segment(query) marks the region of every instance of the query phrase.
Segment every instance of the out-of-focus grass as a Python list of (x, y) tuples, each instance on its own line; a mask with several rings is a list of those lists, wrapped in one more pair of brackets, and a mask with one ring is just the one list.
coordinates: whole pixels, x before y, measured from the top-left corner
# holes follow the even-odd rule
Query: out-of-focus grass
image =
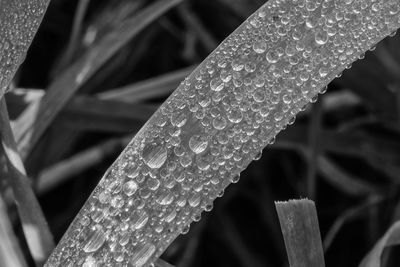
[[(36, 145), (27, 142), (28, 147), (25, 164), (50, 226), (57, 240), (61, 236), (101, 176), (122, 148), (127, 136), (133, 135), (187, 73), (264, 1), (258, 0), (216, 1), (185, 0), (185, 5), (170, 8), (179, 1), (137, 1), (121, 0), (97, 1), (57, 0), (52, 3), (23, 65), (13, 82), (19, 89), (6, 95), (9, 110), (18, 137), (39, 127), (39, 131), (34, 137)], [(308, 109), (297, 120), (295, 124), (282, 133), (258, 162), (254, 162), (242, 175), (240, 184), (228, 189), (224, 197), (216, 201), (214, 210), (206, 219), (202, 219), (187, 236), (179, 237), (163, 256), (166, 260), (179, 266), (285, 266), (286, 256), (273, 201), (309, 196), (310, 192), (316, 195), (322, 237), (328, 248), (325, 257), (328, 266), (356, 266), (392, 224), (399, 220), (400, 194), (400, 68), (399, 35), (382, 42), (378, 47), (332, 83), (318, 108)], [(38, 118), (49, 118), (36, 125), (32, 109), (23, 110), (40, 102), (46, 103)], [(8, 212), (18, 237), (22, 236), (15, 208), (10, 205)], [(386, 266), (396, 266), (400, 259), (395, 253), (384, 253)], [(87, 71), (87, 58), (94, 53), (101, 58), (100, 63)], [(121, 27), (130, 33), (116, 43), (113, 37), (122, 35)], [(24, 239), (20, 237), (22, 250), (28, 251)], [(76, 83), (76, 77), (84, 78)]]

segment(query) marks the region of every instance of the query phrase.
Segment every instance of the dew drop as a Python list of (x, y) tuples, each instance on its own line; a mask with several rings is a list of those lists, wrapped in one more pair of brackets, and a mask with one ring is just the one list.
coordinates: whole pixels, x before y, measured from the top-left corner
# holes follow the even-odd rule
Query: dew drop
[(208, 142), (206, 138), (201, 135), (193, 135), (189, 140), (189, 147), (195, 154), (199, 154), (203, 152), (207, 147), (208, 146)]
[(131, 225), (132, 229), (136, 229), (136, 230), (140, 229), (144, 227), (148, 221), (148, 216), (146, 212), (142, 210), (138, 210), (140, 211), (135, 211), (132, 216), (131, 223), (132, 223)]
[(156, 143), (153, 143), (146, 145), (142, 153), (144, 162), (145, 162), (148, 167), (155, 169), (160, 168), (165, 162), (167, 158), (167, 151), (164, 146), (161, 145)]
[(97, 226), (95, 230), (91, 233), (83, 249), (85, 251), (83, 252), (89, 253), (97, 251), (105, 242), (106, 240), (106, 236), (104, 232), (100, 226)]
[(328, 40), (329, 37), (327, 32), (323, 30), (318, 30), (315, 34), (315, 40), (317, 44), (322, 45), (326, 44)]
[(218, 130), (223, 130), (227, 125), (226, 119), (222, 117), (217, 117), (216, 119), (215, 117), (212, 123), (214, 128)]
[(269, 51), (266, 56), (267, 61), (270, 63), (275, 63), (277, 62), (279, 58), (279, 54), (275, 51)]
[(131, 196), (132, 195), (137, 191), (138, 187), (137, 183), (133, 181), (129, 181), (124, 184), (123, 189), (124, 193), (128, 196)]
[(147, 262), (153, 255), (156, 250), (156, 248), (152, 243), (148, 243), (141, 246), (142, 245), (140, 245), (134, 248), (131, 258), (131, 262), (132, 266), (136, 267), (140, 267), (144, 266)]
[(210, 82), (210, 88), (214, 91), (218, 92), (222, 90), (224, 88), (224, 84), (222, 80), (218, 77), (213, 79)]
[(265, 52), (266, 50), (266, 43), (263, 41), (258, 41), (253, 44), (253, 49), (256, 53), (260, 54)]

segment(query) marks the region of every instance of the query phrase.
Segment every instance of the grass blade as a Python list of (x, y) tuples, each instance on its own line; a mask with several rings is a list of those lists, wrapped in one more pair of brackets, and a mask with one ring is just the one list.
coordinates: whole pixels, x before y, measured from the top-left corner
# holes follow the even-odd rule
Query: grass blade
[(156, 97), (164, 96), (168, 96), (179, 84), (179, 83), (193, 71), (195, 67), (191, 66), (186, 68), (171, 72), (166, 74), (133, 84), (119, 88), (118, 88), (98, 94), (98, 97), (102, 99), (117, 99), (125, 102), (134, 103), (150, 99)]
[(100, 162), (112, 153), (119, 152), (129, 143), (130, 137), (124, 137), (126, 138), (112, 139), (100, 144), (83, 151), (50, 167), (43, 170), (38, 176), (37, 191), (41, 194), (45, 193), (49, 191), (71, 177), (83, 171)]
[(46, 11), (49, 0), (24, 0), (18, 1), (8, 0), (0, 1), (0, 16), (1, 20), (0, 35), (1, 44), (0, 47), (0, 99), (1, 99), (19, 66), (23, 61), (27, 51)]
[(325, 267), (324, 256), (318, 222), (317, 214), (314, 202), (306, 199), (300, 200), (291, 200), (287, 202), (275, 202), (276, 207), (284, 239), (289, 261), (289, 265), (292, 267)]
[(391, 246), (398, 245), (400, 244), (400, 221), (394, 223), (384, 235), (375, 245), (369, 253), (368, 253), (359, 266), (362, 267), (380, 267), (381, 265), (381, 257), (384, 249)]
[(174, 266), (165, 261), (161, 259), (157, 259), (157, 260), (154, 265), (156, 266), (154, 267), (174, 267)]
[(2, 145), (1, 149), (7, 163), (8, 182), (12, 187), (19, 215), (24, 233), (32, 256), (37, 266), (41, 266), (54, 247), (53, 238), (46, 221), (40, 206), (31, 187), (29, 180), (26, 175), (26, 172), (21, 159), (19, 155), (9, 122), (6, 104), (4, 98), (2, 98), (0, 106), (0, 121), (1, 139)]
[(122, 47), (131, 39), (153, 21), (183, 0), (161, 0), (148, 7), (132, 18), (127, 20), (115, 31), (104, 37), (98, 45), (89, 51), (69, 68), (56, 80), (49, 86), (45, 96), (40, 102), (36, 102), (25, 110), (21, 117), (16, 121), (15, 136), (22, 158), (25, 158), (36, 144), (54, 119), (79, 88), (108, 60)]
[(8, 216), (7, 211), (6, 205), (3, 200), (0, 193), (0, 241), (1, 239), (0, 246), (0, 266), (5, 266), (5, 267), (9, 266), (16, 267), (26, 267), (28, 266), (24, 258), (23, 253), (20, 246), (19, 246), (17, 237), (14, 234), (13, 228)]
[(365, 215), (365, 211), (369, 209), (370, 207), (381, 203), (383, 199), (378, 196), (371, 196), (364, 202), (360, 205), (355, 206), (348, 209), (338, 216), (330, 228), (325, 237), (323, 243), (325, 251), (329, 249), (334, 239), (345, 224), (353, 220), (358, 217)]
[(321, 100), (315, 104), (312, 109), (311, 114), (311, 118), (310, 127), (308, 131), (309, 154), (308, 161), (307, 184), (307, 193), (310, 198), (316, 199), (317, 183), (317, 161), (319, 154), (323, 152), (320, 148), (320, 134), (322, 126), (322, 117), (323, 113), (322, 106)]

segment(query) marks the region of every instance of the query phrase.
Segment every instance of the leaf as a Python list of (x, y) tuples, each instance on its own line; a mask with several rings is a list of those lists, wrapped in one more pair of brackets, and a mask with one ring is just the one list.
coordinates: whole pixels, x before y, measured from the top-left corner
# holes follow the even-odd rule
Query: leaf
[(174, 266), (165, 261), (161, 259), (159, 259), (155, 262), (154, 266), (155, 264), (155, 267), (174, 267)]
[(7, 173), (6, 178), (11, 187), (13, 192), (22, 226), (29, 249), (35, 262), (38, 266), (42, 265), (54, 247), (53, 238), (47, 224), (46, 220), (39, 204), (32, 189), (23, 164), (18, 152), (9, 122), (8, 113), (4, 97), (0, 104), (0, 121), (1, 153), (0, 155), (5, 157), (7, 164)]
[(45, 169), (38, 175), (37, 188), (38, 193), (43, 194), (66, 181), (66, 180), (101, 162), (112, 153), (119, 152), (129, 143), (130, 137), (126, 137), (122, 138), (112, 139), (80, 152), (67, 159), (61, 161), (56, 164)]
[(372, 184), (368, 183), (368, 182), (353, 176), (347, 173), (342, 169), (331, 161), (325, 156), (319, 156), (317, 159), (317, 163), (319, 172), (324, 176), (326, 180), (341, 191), (348, 194), (357, 196), (370, 194), (378, 190), (378, 188)]
[(334, 239), (337, 235), (341, 228), (347, 223), (357, 218), (365, 215), (365, 211), (369, 209), (373, 206), (378, 204), (382, 202), (383, 198), (379, 196), (371, 196), (364, 202), (359, 205), (347, 209), (337, 217), (332, 225), (326, 234), (323, 243), (325, 252), (329, 249)]
[(179, 84), (182, 80), (194, 70), (195, 66), (189, 66), (189, 67), (168, 73), (129, 85), (111, 90), (98, 94), (98, 97), (102, 99), (117, 99), (124, 102), (135, 103), (157, 97), (168, 96)]
[(307, 185), (307, 193), (309, 197), (314, 199), (316, 194), (317, 178), (317, 164), (318, 166), (317, 160), (320, 153), (322, 153), (321, 148), (322, 146), (320, 145), (321, 139), (320, 133), (322, 128), (322, 118), (323, 114), (322, 105), (322, 100), (318, 101), (320, 102), (314, 104), (311, 113), (311, 119), (308, 131), (308, 149), (309, 153), (308, 162)]
[(316, 209), (313, 201), (306, 199), (299, 200), (291, 200), (287, 202), (275, 202), (276, 208), (278, 214), (288, 256), (290, 267), (324, 267), (325, 265), (324, 256), (320, 234)]
[(132, 18), (124, 21), (120, 27), (103, 38), (100, 43), (91, 49), (70, 67), (57, 79), (48, 88), (45, 96), (40, 102), (36, 102), (25, 110), (15, 124), (15, 136), (22, 159), (26, 157), (39, 140), (51, 123), (79, 88), (108, 60), (122, 47), (131, 39), (148, 25), (161, 15), (182, 1), (183, 0), (161, 0), (151, 5)]
[(24, 267), (28, 266), (24, 258), (22, 248), (19, 246), (17, 237), (15, 236), (13, 228), (8, 216), (7, 211), (6, 205), (3, 200), (0, 193), (0, 241), (1, 239), (0, 246), (0, 266)]
[(0, 35), (0, 99), (1, 99), (19, 66), (23, 61), (27, 51), (33, 39), (45, 13), (49, 0), (22, 0), (18, 1), (10, 0), (2, 0), (0, 3), (0, 16), (1, 20)]
[(380, 267), (381, 265), (381, 257), (383, 252), (385, 248), (396, 245), (400, 245), (400, 221), (394, 223), (384, 235), (375, 245), (369, 253), (364, 258), (359, 266), (362, 267)]

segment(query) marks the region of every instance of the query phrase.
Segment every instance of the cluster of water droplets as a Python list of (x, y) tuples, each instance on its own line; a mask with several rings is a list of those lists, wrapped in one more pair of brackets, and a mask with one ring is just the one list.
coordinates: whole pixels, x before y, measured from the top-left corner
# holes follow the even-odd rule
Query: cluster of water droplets
[(238, 181), (240, 172), (254, 159), (258, 159), (263, 148), (273, 141), (278, 132), (294, 122), (295, 115), (308, 103), (315, 101), (318, 94), (325, 91), (325, 86), (367, 50), (400, 26), (400, 2), (388, 0), (271, 0), (254, 14), (230, 36), (188, 77), (145, 125), (109, 170), (71, 226), (48, 262), (47, 266), (149, 266), (179, 234), (188, 232), (191, 222), (200, 220), (202, 212), (211, 210), (215, 198), (221, 196), (226, 186)]
[(19, 65), (23, 62), (27, 50), (41, 21), (47, 7), (49, 0), (26, 0), (22, 1), (6, 0), (2, 0), (0, 3), (0, 83), (0, 98), (1, 98)]

